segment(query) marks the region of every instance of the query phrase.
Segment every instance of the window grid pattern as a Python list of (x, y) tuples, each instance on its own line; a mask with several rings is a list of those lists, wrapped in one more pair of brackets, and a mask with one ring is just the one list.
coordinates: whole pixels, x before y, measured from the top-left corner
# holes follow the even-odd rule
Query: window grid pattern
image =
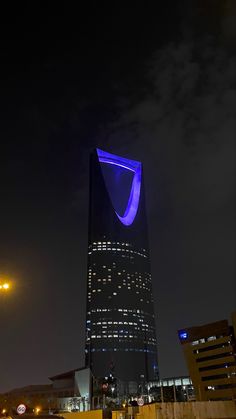
[(87, 304), (88, 309), (87, 322), (87, 351), (95, 352), (106, 351), (124, 351), (145, 352), (156, 353), (156, 338), (153, 309), (152, 287), (148, 253), (146, 249), (135, 249), (130, 243), (105, 240), (103, 241), (94, 242), (89, 245), (88, 287)]

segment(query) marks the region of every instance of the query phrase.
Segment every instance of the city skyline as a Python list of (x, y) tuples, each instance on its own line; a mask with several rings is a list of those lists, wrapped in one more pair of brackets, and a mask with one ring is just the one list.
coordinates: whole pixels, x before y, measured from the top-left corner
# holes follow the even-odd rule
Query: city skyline
[(0, 272), (11, 280), (12, 286), (8, 293), (0, 293), (1, 359), (0, 393), (23, 385), (46, 383), (46, 378), (82, 366), (84, 361), (87, 261), (87, 240), (90, 151), (95, 147), (142, 162), (145, 170), (145, 178), (148, 226), (151, 252), (154, 306), (157, 315), (158, 353), (160, 377), (187, 375), (187, 369), (178, 340), (177, 330), (225, 319), (235, 308), (235, 258), (236, 250), (235, 223), (235, 126), (236, 114), (234, 1), (184, 1), (180, 4), (171, 2), (159, 3), (158, 14), (151, 7), (109, 6), (93, 5), (87, 11), (48, 6), (19, 5), (13, 10), (3, 11), (4, 22), (1, 26), (1, 67), (0, 180), (1, 184), (0, 251)]

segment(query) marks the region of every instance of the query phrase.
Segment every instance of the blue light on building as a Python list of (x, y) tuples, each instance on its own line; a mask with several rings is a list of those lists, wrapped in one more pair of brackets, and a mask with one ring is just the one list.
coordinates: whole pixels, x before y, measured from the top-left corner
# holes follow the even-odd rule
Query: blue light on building
[(188, 336), (187, 331), (183, 330), (184, 331), (180, 331), (179, 334), (179, 338), (182, 340), (184, 340), (188, 338)]
[(124, 158), (104, 151), (100, 149), (97, 149), (98, 158), (100, 163), (104, 163), (117, 166), (126, 170), (132, 171), (134, 174), (130, 193), (128, 201), (125, 212), (122, 216), (115, 211), (117, 216), (122, 223), (127, 226), (131, 225), (133, 222), (137, 213), (139, 202), (140, 197), (141, 181), (141, 163), (137, 161)]

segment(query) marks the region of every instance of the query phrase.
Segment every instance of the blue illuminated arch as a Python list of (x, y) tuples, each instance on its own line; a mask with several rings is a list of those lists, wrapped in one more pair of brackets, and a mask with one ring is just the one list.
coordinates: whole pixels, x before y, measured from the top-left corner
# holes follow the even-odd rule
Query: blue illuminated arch
[(141, 163), (137, 161), (124, 158), (104, 151), (100, 149), (97, 149), (97, 153), (98, 157), (100, 163), (106, 163), (112, 165), (118, 166), (125, 169), (133, 172), (134, 174), (128, 202), (123, 216), (119, 215), (115, 210), (117, 216), (122, 223), (127, 226), (131, 225), (133, 222), (137, 213), (139, 203), (141, 186)]

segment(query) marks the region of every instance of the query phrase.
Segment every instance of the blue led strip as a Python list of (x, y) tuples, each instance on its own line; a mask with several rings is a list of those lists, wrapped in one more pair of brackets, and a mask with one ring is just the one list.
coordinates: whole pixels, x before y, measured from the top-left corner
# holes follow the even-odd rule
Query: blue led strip
[(105, 163), (118, 166), (130, 171), (134, 173), (131, 189), (127, 205), (123, 216), (121, 216), (115, 211), (117, 216), (122, 223), (127, 226), (131, 225), (133, 222), (137, 213), (139, 203), (141, 186), (141, 163), (137, 161), (124, 158), (104, 151), (100, 149), (97, 149), (97, 153), (98, 157), (100, 163)]

